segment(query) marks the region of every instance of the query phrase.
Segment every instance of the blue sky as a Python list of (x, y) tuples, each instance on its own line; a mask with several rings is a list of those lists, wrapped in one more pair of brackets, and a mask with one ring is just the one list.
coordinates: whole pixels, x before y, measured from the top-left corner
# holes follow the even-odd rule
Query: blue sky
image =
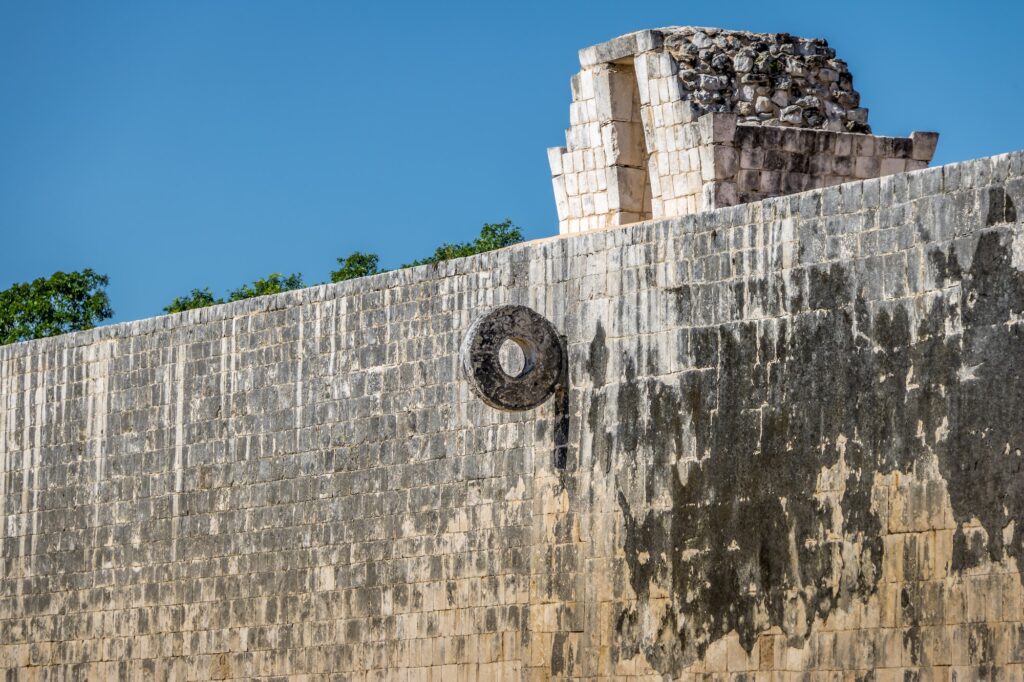
[(1024, 4), (1005, 2), (756, 2), (604, 1), (377, 3), (293, 1), (125, 2), (6, 2), (0, 8), (0, 288), (54, 272), (91, 267), (108, 275), (116, 322), (155, 315), (173, 296), (207, 285), (219, 293), (271, 272), (302, 272), (308, 282), (325, 281), (336, 257), (357, 250), (378, 252), (387, 267), (430, 253), (440, 242), (472, 239), (482, 223), (512, 218), (531, 239), (558, 232), (544, 148), (563, 143), (577, 49), (634, 30), (678, 23), (826, 37), (850, 67), (877, 134), (903, 135), (915, 130), (940, 130), (937, 164), (1024, 148), (1022, 71)]

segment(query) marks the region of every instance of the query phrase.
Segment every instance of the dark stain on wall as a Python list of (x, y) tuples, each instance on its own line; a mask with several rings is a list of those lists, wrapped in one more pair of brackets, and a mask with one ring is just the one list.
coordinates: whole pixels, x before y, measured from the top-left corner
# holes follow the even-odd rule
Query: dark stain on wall
[[(563, 362), (559, 378), (554, 394), (555, 417), (553, 427), (553, 436), (554, 446), (552, 456), (553, 467), (557, 470), (575, 469), (575, 463), (569, 462), (569, 455), (570, 451), (569, 442), (571, 422), (569, 377), (567, 362)], [(563, 358), (567, 358), (566, 341), (565, 336), (559, 336), (558, 340)]]
[[(629, 658), (641, 652), (658, 671), (673, 671), (703, 655), (710, 643), (734, 629), (749, 652), (759, 633), (776, 624), (799, 646), (815, 617), (869, 598), (877, 589), (883, 555), (880, 520), (871, 507), (874, 472), (914, 475), (915, 467), (937, 459), (958, 522), (979, 518), (988, 537), (970, 542), (959, 529), (955, 535), (955, 570), (1007, 555), (1020, 560), (1024, 504), (1021, 449), (1024, 445), (1024, 340), (1019, 316), (1024, 309), (1024, 275), (1011, 264), (1008, 231), (986, 231), (978, 238), (969, 269), (963, 271), (953, 250), (929, 253), (930, 270), (940, 285), (962, 284), (916, 302), (869, 305), (849, 269), (837, 264), (808, 270), (806, 291), (776, 299), (788, 302), (787, 317), (692, 330), (689, 349), (693, 368), (668, 381), (641, 376), (628, 356), (622, 359), (625, 377), (614, 389), (605, 387), (608, 353), (600, 325), (590, 348), (589, 370), (594, 387), (588, 414), (594, 465), (614, 474), (626, 527), (625, 554), (638, 606), (624, 610), (617, 621), (617, 657)], [(639, 623), (653, 584), (667, 590), (671, 604), (662, 614), (658, 636), (642, 638)], [(824, 467), (846, 478), (834, 496), (814, 497)], [(857, 548), (853, 567), (847, 554), (841, 578), (836, 582), (832, 567), (847, 545)], [(654, 467), (639, 473), (633, 465), (640, 450), (653, 457)], [(913, 624), (917, 595), (902, 593), (908, 622)], [(834, 527), (830, 498), (840, 500), (842, 527)], [(921, 649), (912, 626), (906, 644), (912, 656)], [(1012, 543), (1003, 547), (1003, 529), (1015, 522)], [(614, 421), (604, 417), (612, 399), (618, 411)], [(778, 286), (767, 281), (754, 283), (761, 292)], [(667, 496), (672, 504), (652, 507), (652, 502)], [(691, 296), (670, 291), (677, 304)]]
[(999, 224), (1010, 223), (1016, 221), (1016, 213), (1015, 206), (1010, 196), (1006, 193), (1004, 188), (1000, 186), (996, 186), (989, 189), (989, 205), (986, 222), (986, 225), (991, 226)]

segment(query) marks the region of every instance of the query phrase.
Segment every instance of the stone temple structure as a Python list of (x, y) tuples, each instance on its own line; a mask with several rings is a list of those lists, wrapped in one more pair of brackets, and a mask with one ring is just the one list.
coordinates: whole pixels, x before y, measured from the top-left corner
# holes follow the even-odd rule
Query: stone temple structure
[(706, 28), (672, 27), (629, 34), (580, 51), (581, 70), (572, 80), (572, 100), (565, 147), (550, 148), (549, 153), (561, 234), (699, 212), (840, 183), (924, 168), (931, 159), (938, 139), (935, 133), (913, 133), (910, 138), (874, 137), (847, 66), (823, 40), (798, 38), (787, 34), (762, 34)]
[(1024, 152), (916, 170), (931, 157), (935, 136), (873, 137), (844, 67), (821, 41), (673, 28), (635, 34), (583, 51), (568, 149), (554, 153), (556, 183), (565, 182), (562, 235), (482, 255), (0, 348), (0, 664), (5, 680), (892, 680), (1024, 680), (1024, 223)]

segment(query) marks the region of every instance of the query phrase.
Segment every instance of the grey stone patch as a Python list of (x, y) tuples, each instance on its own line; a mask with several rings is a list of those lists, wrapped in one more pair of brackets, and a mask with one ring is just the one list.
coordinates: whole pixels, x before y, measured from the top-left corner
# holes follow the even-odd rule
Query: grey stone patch
[(1016, 221), (1016, 210), (1012, 199), (1006, 192), (1002, 186), (990, 187), (988, 193), (989, 203), (986, 221), (986, 226), (992, 226), (1000, 224), (1012, 223)]
[[(463, 374), (475, 394), (491, 407), (509, 411), (529, 410), (540, 405), (555, 393), (563, 375), (564, 353), (557, 331), (549, 321), (532, 309), (517, 305), (500, 306), (476, 320), (465, 335), (461, 350), (461, 363)], [(509, 340), (518, 345), (523, 355), (522, 368), (514, 376), (505, 371), (501, 362), (501, 348)]]

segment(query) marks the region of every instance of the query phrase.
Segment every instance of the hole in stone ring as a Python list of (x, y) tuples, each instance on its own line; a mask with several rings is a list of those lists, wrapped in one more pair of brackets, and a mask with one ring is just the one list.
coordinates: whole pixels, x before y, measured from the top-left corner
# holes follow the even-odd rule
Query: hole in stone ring
[(499, 351), (499, 366), (502, 372), (511, 378), (518, 379), (523, 377), (531, 371), (536, 365), (536, 347), (526, 339), (510, 337), (501, 344)]

